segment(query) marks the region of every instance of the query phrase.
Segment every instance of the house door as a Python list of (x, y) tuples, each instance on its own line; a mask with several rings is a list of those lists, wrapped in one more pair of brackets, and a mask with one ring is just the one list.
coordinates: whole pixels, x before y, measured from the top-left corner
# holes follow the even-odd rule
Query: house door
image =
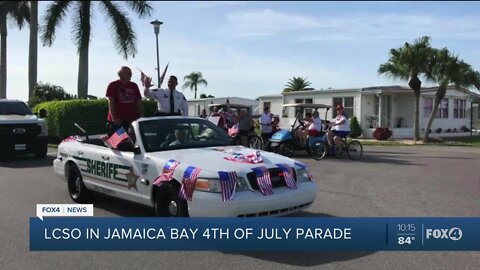
[(386, 127), (392, 127), (392, 120), (391, 122), (392, 114), (392, 100), (391, 96), (382, 96), (381, 99), (382, 104), (381, 105), (381, 126)]

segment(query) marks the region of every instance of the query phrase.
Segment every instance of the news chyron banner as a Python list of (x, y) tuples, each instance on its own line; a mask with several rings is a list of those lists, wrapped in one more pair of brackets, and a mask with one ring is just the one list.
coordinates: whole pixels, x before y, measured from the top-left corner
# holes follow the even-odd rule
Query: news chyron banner
[(76, 209), (71, 208), (66, 210), (80, 212), (83, 217), (48, 217), (42, 216), (43, 220), (37, 217), (30, 218), (30, 251), (37, 251), (198, 251), (202, 250), (219, 251), (388, 251), (480, 251), (480, 218), (354, 218), (314, 217), (302, 218), (294, 217), (272, 218), (120, 218), (84, 217), (89, 210), (88, 206), (82, 210), (83, 205), (76, 205)]

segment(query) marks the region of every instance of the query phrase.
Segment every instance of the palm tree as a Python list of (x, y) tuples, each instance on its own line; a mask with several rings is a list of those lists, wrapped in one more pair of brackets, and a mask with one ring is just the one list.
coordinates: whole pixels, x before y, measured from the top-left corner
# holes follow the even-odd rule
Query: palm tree
[(188, 88), (194, 91), (194, 97), (196, 100), (197, 96), (197, 86), (200, 85), (208, 86), (208, 82), (204, 79), (202, 73), (200, 72), (193, 72), (183, 78), (185, 82), (182, 88), (184, 89)]
[[(45, 26), (42, 30), (42, 40), (45, 45), (51, 46), (55, 38), (56, 29), (65, 18), (67, 11), (72, 10), (73, 26), (73, 33), (79, 57), (79, 64), (77, 89), (79, 98), (86, 98), (88, 94), (88, 65), (89, 47), (91, 35), (91, 20), (93, 5), (97, 5), (111, 25), (111, 29), (115, 47), (120, 54), (127, 60), (129, 55), (134, 56), (137, 51), (136, 44), (136, 36), (126, 12), (121, 9), (118, 2), (108, 1), (55, 1), (47, 7), (45, 19)], [(125, 1), (124, 4), (141, 18), (145, 17), (150, 15), (153, 9), (147, 1)]]
[(30, 15), (30, 29), (29, 52), (29, 83), (29, 101), (33, 96), (34, 88), (37, 82), (37, 70), (38, 48), (38, 1), (29, 1), (31, 10)]
[(0, 1), (0, 98), (6, 98), (7, 70), (7, 23), (8, 19), (12, 19), (15, 25), (20, 29), (23, 27), (24, 23), (28, 22), (30, 17), (30, 9), (28, 5), (28, 1)]
[(473, 86), (478, 89), (480, 89), (480, 73), (472, 68), (472, 66), (459, 59), (458, 56), (452, 55), (447, 48), (436, 51), (430, 65), (431, 65), (430, 72), (427, 74), (427, 78), (439, 84), (438, 88), (435, 95), (432, 111), (430, 115), (425, 129), (424, 142), (429, 142), (429, 135), (432, 123), (435, 118), (440, 103), (445, 96), (448, 86), (452, 84), (458, 88), (463, 87), (467, 88)]
[(289, 80), (285, 86), (287, 87), (285, 88), (284, 88), (283, 92), (290, 92), (308, 90), (313, 90), (313, 88), (309, 88), (310, 84), (311, 86), (311, 82), (309, 82), (307, 78), (301, 77), (294, 77), (290, 79)]
[(390, 59), (385, 63), (380, 65), (378, 72), (391, 78), (403, 80), (408, 80), (409, 87), (413, 90), (415, 99), (414, 108), (414, 140), (416, 141), (420, 140), (419, 123), (419, 109), (420, 91), (422, 83), (419, 77), (428, 72), (429, 62), (432, 56), (433, 50), (430, 46), (430, 37), (424, 36), (415, 40), (413, 44), (406, 42), (403, 47), (396, 49), (390, 49)]

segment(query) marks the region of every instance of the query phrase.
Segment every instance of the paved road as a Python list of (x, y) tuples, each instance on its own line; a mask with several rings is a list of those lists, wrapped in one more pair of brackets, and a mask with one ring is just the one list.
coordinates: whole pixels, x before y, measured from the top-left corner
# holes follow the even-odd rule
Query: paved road
[[(34, 216), (36, 203), (71, 203), (66, 190), (66, 184), (54, 176), (51, 167), (53, 154), (44, 160), (20, 159), (0, 163), (0, 269), (183, 269), (187, 268), (206, 269), (287, 269), (307, 268), (332, 269), (480, 269), (480, 252), (304, 252), (300, 253), (258, 252), (225, 253), (219, 252), (29, 252), (29, 217)], [(406, 147), (378, 147), (366, 146), (364, 160), (355, 162), (330, 159), (315, 162), (303, 156), (298, 158), (310, 165), (319, 185), (318, 195), (314, 205), (306, 211), (299, 213), (294, 216), (337, 216), (341, 217), (414, 216), (480, 216), (480, 148), (410, 146)], [(96, 196), (95, 216), (152, 216), (152, 210), (102, 196)]]

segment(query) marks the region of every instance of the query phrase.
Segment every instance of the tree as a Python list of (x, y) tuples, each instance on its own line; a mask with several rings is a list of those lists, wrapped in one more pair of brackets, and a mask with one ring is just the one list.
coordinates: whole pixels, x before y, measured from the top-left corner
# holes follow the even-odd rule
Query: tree
[(349, 135), (351, 138), (355, 138), (359, 137), (362, 133), (362, 130), (356, 117), (357, 116), (352, 116), (350, 119), (350, 125), (351, 131)]
[(38, 1), (29, 1), (31, 10), (30, 15), (30, 29), (29, 52), (29, 72), (28, 70), (29, 95), (28, 93), (29, 100), (32, 98), (34, 89), (37, 82), (37, 71), (38, 49)]
[(309, 82), (307, 78), (301, 77), (294, 77), (290, 79), (285, 86), (287, 87), (285, 88), (284, 88), (283, 92), (290, 92), (308, 90), (313, 90), (313, 88), (309, 88), (310, 84), (311, 86), (311, 82)]
[(67, 93), (63, 88), (63, 87), (46, 83), (39, 82), (34, 89), (33, 95), (29, 101), (29, 107), (33, 107), (38, 104), (43, 102), (57, 100), (67, 100), (72, 99), (75, 97)]
[(203, 93), (201, 95), (200, 93), (200, 98), (214, 98), (214, 96), (212, 95), (207, 95)]
[(30, 9), (28, 5), (28, 1), (0, 1), (0, 98), (6, 98), (7, 72), (7, 22), (10, 18), (14, 24), (20, 29), (22, 29), (24, 24), (29, 21), (30, 15)]
[(415, 40), (413, 44), (407, 42), (400, 48), (390, 50), (390, 59), (385, 63), (380, 65), (378, 72), (391, 78), (403, 80), (408, 80), (408, 84), (414, 93), (414, 140), (416, 141), (420, 140), (419, 123), (419, 108), (420, 92), (422, 83), (419, 77), (424, 75), (428, 72), (429, 62), (433, 54), (433, 50), (430, 46), (430, 37), (424, 36)]
[(200, 72), (193, 72), (183, 78), (185, 82), (183, 86), (183, 89), (189, 88), (190, 90), (194, 91), (194, 97), (196, 100), (197, 96), (197, 89), (198, 85), (201, 85), (208, 86), (208, 82), (204, 79), (202, 73)]
[[(91, 20), (93, 5), (96, 4), (110, 23), (111, 34), (113, 38), (116, 49), (127, 60), (129, 55), (134, 57), (137, 51), (136, 44), (136, 36), (126, 12), (121, 9), (118, 2), (108, 1), (53, 1), (47, 8), (45, 18), (45, 25), (42, 29), (42, 40), (44, 45), (51, 46), (55, 38), (56, 29), (65, 18), (67, 11), (73, 10), (73, 33), (79, 57), (79, 64), (77, 89), (79, 98), (86, 98), (88, 94), (88, 70), (89, 48), (91, 36)], [(124, 4), (141, 18), (145, 17), (150, 15), (153, 9), (147, 1), (125, 1)]]
[(480, 89), (480, 73), (472, 68), (472, 66), (459, 59), (458, 56), (452, 55), (447, 48), (440, 50), (436, 50), (431, 62), (430, 63), (430, 71), (427, 75), (427, 78), (439, 84), (439, 85), (434, 98), (433, 107), (426, 126), (424, 136), (424, 142), (429, 142), (429, 132), (434, 119), (438, 110), (439, 105), (445, 96), (448, 86), (452, 84), (458, 88), (463, 87), (467, 88), (473, 86), (478, 89)]

